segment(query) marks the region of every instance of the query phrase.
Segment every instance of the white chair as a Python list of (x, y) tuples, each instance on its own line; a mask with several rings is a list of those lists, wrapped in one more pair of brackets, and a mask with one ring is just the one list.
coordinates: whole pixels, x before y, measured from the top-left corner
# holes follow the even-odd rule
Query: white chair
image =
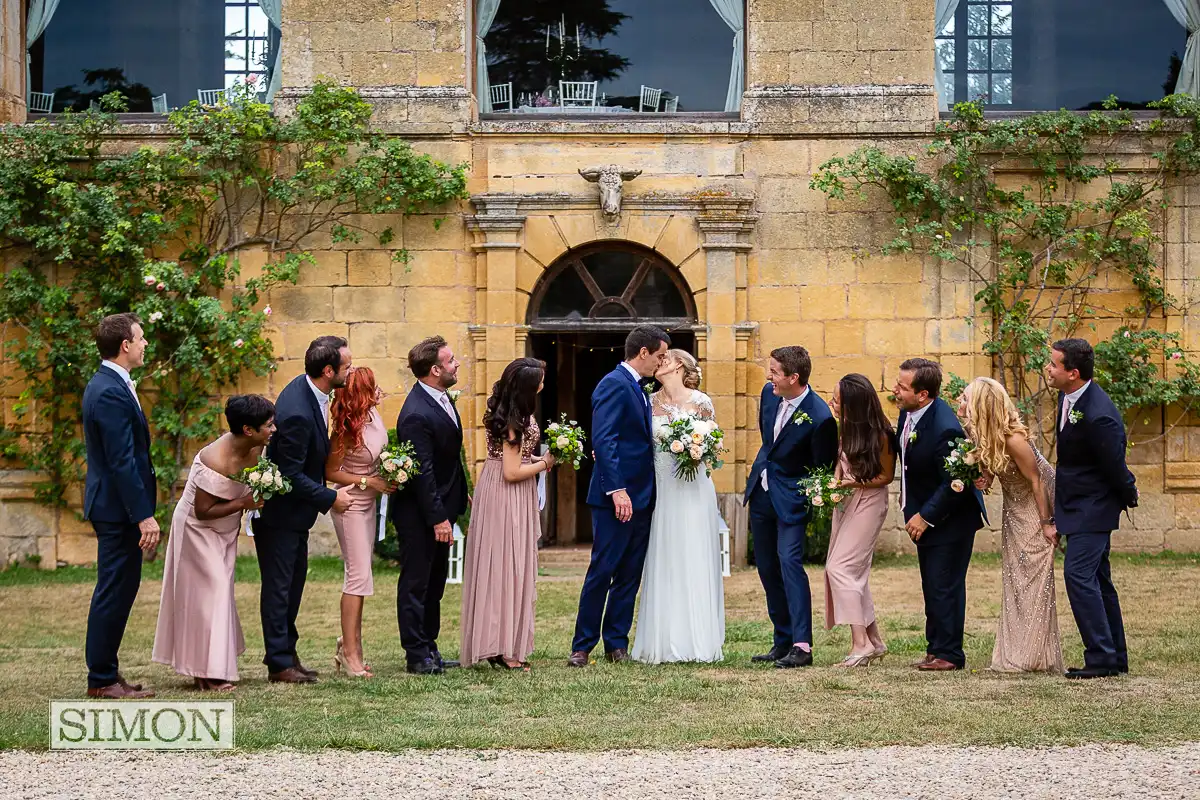
[(55, 93), (29, 92), (28, 111), (34, 113), (51, 113), (54, 102)]
[(679, 97), (674, 96), (665, 101), (663, 109), (663, 113), (678, 113)]
[(199, 104), (206, 106), (214, 106), (224, 101), (225, 90), (221, 89), (197, 89)]
[(598, 81), (584, 82), (573, 82), (559, 81), (559, 97), (560, 107), (565, 108), (569, 107), (592, 108), (597, 108), (597, 95)]
[(164, 93), (152, 98), (152, 108), (154, 113), (163, 114), (168, 113), (167, 95)]
[(512, 112), (513, 108), (512, 82), (503, 84), (491, 85), (489, 93), (490, 97), (492, 111), (499, 111), (504, 106), (503, 110)]
[(662, 91), (663, 90), (641, 85), (639, 112), (645, 112), (648, 106), (651, 112), (658, 112)]

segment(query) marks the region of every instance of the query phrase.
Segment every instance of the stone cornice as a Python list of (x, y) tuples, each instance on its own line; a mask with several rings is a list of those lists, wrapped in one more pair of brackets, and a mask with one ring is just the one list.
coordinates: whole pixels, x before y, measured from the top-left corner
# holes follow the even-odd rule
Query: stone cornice
[[(738, 221), (753, 222), (758, 218), (751, 210), (756, 200), (753, 196), (714, 190), (709, 192), (687, 193), (670, 193), (656, 192), (625, 196), (622, 201), (622, 212), (634, 210), (668, 212), (679, 211), (692, 213), (714, 223)], [(486, 193), (474, 195), (469, 199), (478, 212), (468, 219), (470, 224), (483, 226), (524, 220), (528, 213), (537, 212), (577, 210), (596, 211), (600, 208), (595, 194), (545, 192), (524, 194), (508, 193)]]
[(753, 87), (746, 90), (744, 97), (755, 99), (858, 98), (881, 97), (914, 97), (935, 96), (935, 86), (919, 84), (887, 85), (866, 84), (861, 85), (804, 86), (794, 85), (780, 85)]

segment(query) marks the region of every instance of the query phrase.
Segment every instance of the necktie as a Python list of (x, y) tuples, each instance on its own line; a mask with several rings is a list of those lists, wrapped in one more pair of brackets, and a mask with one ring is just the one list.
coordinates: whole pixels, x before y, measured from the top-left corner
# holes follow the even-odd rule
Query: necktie
[[(788, 412), (790, 405), (790, 401), (781, 401), (773, 429), (773, 437), (772, 442), (776, 441), (786, 422), (789, 417)], [(769, 491), (767, 475), (767, 471), (765, 468), (761, 474), (761, 485), (763, 489)]]
[(902, 511), (906, 502), (906, 482), (907, 462), (906, 453), (909, 442), (910, 435), (915, 427), (914, 418), (911, 414), (907, 416), (905, 425), (902, 432), (900, 446), (902, 453), (902, 475), (900, 501)]
[(455, 413), (447, 394), (443, 393), (440, 397), (441, 405), (447, 413), (454, 424), (458, 428), (458, 421)]
[(134, 399), (140, 409), (141, 409), (140, 400), (137, 394), (136, 390), (136, 386), (134, 382), (130, 379), (126, 379), (126, 384)]
[(1060, 431), (1064, 429), (1069, 417), (1073, 404), (1069, 397), (1064, 399), (1063, 407), (1060, 420)]

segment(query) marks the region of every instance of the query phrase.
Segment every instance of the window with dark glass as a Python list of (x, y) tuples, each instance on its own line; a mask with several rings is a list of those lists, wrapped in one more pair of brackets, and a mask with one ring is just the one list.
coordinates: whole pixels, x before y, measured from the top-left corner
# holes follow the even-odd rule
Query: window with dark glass
[(66, 108), (85, 109), (113, 90), (125, 94), (130, 112), (161, 112), (198, 99), (211, 102), (234, 83), (254, 79), (260, 99), (269, 100), (278, 86), (277, 74), (282, 0), (29, 0), (25, 6), (28, 49), (27, 99), (31, 113), (60, 112)]
[(481, 112), (527, 114), (551, 113), (592, 114), (711, 112), (738, 112), (744, 87), (744, 56), (745, 0), (474, 0), (476, 11), (476, 91)]
[(956, 102), (977, 100), (994, 110), (1099, 109), (1107, 97), (1115, 94), (1125, 107), (1138, 108), (1175, 91), (1188, 33), (1162, 0), (938, 0), (939, 28), (936, 43), (936, 63), (942, 72), (939, 86), (943, 111)]

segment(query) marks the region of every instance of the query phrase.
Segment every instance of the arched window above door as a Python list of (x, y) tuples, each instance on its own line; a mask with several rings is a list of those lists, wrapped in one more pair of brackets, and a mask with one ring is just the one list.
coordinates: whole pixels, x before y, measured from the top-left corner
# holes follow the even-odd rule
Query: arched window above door
[(658, 254), (634, 245), (602, 243), (572, 251), (561, 258), (549, 268), (533, 293), (530, 304), (530, 325), (545, 330), (579, 328), (626, 328), (636, 324), (650, 323), (670, 328), (690, 326), (697, 320), (691, 293), (679, 272)]

